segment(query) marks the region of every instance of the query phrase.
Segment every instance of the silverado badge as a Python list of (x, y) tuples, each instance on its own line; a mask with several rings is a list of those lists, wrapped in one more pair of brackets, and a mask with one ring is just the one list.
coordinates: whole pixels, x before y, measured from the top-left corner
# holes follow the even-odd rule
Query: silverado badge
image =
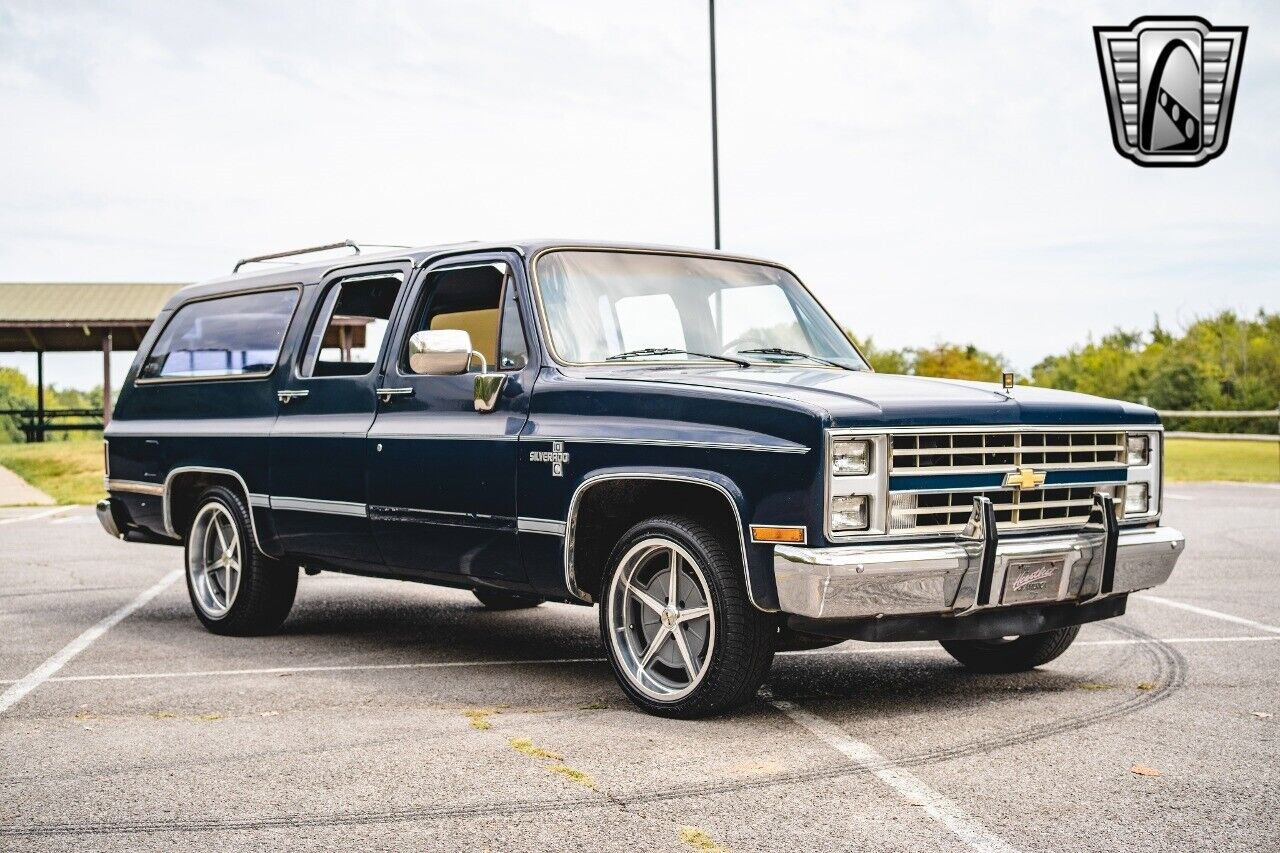
[(1226, 148), (1248, 27), (1215, 27), (1199, 17), (1140, 17), (1128, 27), (1094, 27), (1096, 46), (1111, 123), (1113, 142), (1118, 153), (1141, 166), (1199, 166), (1222, 153)]
[(552, 466), (551, 474), (555, 477), (562, 477), (564, 472), (564, 465), (569, 462), (570, 456), (564, 449), (564, 443), (560, 441), (553, 441), (551, 451), (531, 451), (529, 457), (530, 462), (549, 462)]
[(1015, 472), (1011, 472), (1006, 475), (1003, 485), (1007, 487), (1014, 487), (1020, 490), (1031, 489), (1041, 486), (1045, 482), (1046, 473), (1024, 467)]

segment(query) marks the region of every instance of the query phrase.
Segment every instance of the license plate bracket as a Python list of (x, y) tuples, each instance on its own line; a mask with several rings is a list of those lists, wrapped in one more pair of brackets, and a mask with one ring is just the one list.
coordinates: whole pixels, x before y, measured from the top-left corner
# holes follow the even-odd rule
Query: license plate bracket
[(1048, 600), (1056, 600), (1059, 596), (1063, 572), (1065, 567), (1065, 557), (1055, 557), (1018, 560), (1012, 560), (1007, 564), (1001, 602), (1005, 604), (1021, 603)]

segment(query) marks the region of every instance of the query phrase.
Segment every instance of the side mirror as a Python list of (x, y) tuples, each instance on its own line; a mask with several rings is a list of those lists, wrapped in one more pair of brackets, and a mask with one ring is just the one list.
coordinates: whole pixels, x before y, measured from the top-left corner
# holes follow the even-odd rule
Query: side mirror
[(450, 375), (467, 373), (473, 353), (469, 334), (465, 331), (453, 329), (425, 330), (414, 333), (409, 340), (409, 367), (416, 375)]

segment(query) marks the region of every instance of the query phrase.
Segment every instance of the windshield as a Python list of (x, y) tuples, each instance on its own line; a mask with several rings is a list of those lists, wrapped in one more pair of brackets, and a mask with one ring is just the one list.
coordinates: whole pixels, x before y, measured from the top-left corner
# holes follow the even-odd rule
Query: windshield
[(537, 261), (537, 282), (554, 352), (563, 361), (572, 363), (625, 362), (700, 362), (725, 366), (725, 359), (756, 364), (782, 364), (862, 370), (869, 368), (840, 329), (794, 277), (781, 268), (716, 258), (606, 251), (565, 250), (547, 253)]

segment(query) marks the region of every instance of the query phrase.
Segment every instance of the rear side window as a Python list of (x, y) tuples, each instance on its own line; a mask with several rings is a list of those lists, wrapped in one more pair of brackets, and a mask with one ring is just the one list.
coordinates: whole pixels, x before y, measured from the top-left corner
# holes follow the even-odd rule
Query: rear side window
[(369, 374), (376, 364), (403, 279), (400, 274), (378, 274), (347, 279), (331, 284), (319, 306), (299, 372), (304, 377), (361, 376)]
[(140, 379), (197, 378), (260, 375), (269, 374), (274, 366), (298, 297), (297, 288), (240, 294), (188, 303), (177, 310), (157, 340), (140, 371)]

